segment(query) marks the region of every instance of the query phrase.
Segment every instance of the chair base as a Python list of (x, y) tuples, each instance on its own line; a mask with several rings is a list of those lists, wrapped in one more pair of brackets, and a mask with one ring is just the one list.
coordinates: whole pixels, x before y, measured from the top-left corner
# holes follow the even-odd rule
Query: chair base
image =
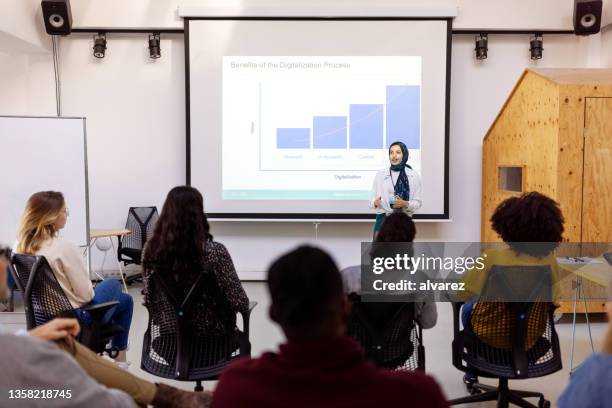
[(135, 282), (142, 282), (143, 276), (142, 278), (142, 273), (136, 273), (131, 275), (125, 276), (125, 281), (127, 285), (130, 285), (134, 283)]
[[(508, 379), (504, 378), (500, 378), (498, 388), (478, 383), (475, 383), (471, 386), (473, 395), (454, 399), (448, 401), (448, 405), (455, 405), (478, 402), (491, 401), (498, 401), (497, 408), (507, 408), (511, 404), (526, 408), (550, 408), (550, 401), (544, 399), (544, 395), (538, 392), (515, 390), (508, 389)], [(538, 404), (535, 405), (525, 400), (525, 398), (539, 398)]]

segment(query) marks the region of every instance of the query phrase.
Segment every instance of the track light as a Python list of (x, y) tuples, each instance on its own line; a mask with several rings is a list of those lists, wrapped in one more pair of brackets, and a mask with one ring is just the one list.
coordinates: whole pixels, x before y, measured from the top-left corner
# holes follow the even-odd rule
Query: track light
[(475, 37), (475, 45), (476, 59), (480, 60), (487, 59), (488, 51), (488, 36), (486, 33), (482, 33)]
[(153, 33), (149, 35), (149, 50), (150, 58), (155, 59), (157, 59), (161, 57), (160, 39), (160, 34), (158, 33)]
[(543, 46), (543, 37), (540, 33), (536, 33), (531, 37), (530, 42), (530, 49), (531, 59), (534, 60), (538, 60), (542, 58)]
[(105, 54), (106, 46), (106, 38), (105, 33), (98, 33), (98, 34), (94, 36), (93, 56), (97, 58), (104, 58)]

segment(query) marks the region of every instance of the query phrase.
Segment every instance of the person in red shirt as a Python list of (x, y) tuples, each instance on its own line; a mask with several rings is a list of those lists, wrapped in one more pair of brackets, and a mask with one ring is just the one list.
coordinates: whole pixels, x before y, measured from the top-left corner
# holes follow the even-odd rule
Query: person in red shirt
[(216, 408), (232, 407), (269, 408), (290, 406), (295, 408), (308, 407), (358, 408), (363, 407), (427, 407), (435, 408), (448, 406), (439, 386), (433, 378), (421, 372), (403, 372), (380, 369), (365, 359), (363, 351), (357, 343), (345, 335), (346, 323), (350, 314), (350, 304), (344, 295), (342, 279), (336, 264), (326, 252), (314, 247), (302, 246), (282, 256), (271, 265), (268, 271), (268, 286), (272, 302), (269, 311), (271, 319), (280, 325), (286, 335), (287, 343), (281, 345), (278, 353), (266, 352), (259, 358), (238, 360), (222, 374), (214, 393), (212, 406)]

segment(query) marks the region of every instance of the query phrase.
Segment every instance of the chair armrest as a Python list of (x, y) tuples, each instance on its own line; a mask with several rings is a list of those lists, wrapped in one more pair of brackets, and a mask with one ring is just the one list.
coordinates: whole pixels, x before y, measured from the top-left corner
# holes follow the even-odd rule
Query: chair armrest
[(107, 311), (111, 308), (119, 304), (119, 301), (110, 301), (106, 302), (98, 304), (82, 307), (82, 310), (87, 311), (91, 315), (94, 320), (98, 320), (102, 318)]
[(453, 302), (451, 303), (453, 310), (453, 331), (454, 337), (458, 337), (460, 330), (460, 312), (461, 308), (465, 302)]
[(238, 312), (241, 314), (243, 321), (243, 332), (247, 338), (248, 339), (249, 338), (250, 322), (250, 316), (252, 311), (258, 303), (254, 301), (250, 301), (249, 304), (248, 311), (244, 312)]

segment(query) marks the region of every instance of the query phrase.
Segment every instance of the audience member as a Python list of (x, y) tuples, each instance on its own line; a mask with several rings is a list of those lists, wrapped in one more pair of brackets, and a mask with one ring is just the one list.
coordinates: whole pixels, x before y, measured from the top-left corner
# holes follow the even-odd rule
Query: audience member
[[(144, 406), (188, 408), (205, 407), (210, 405), (210, 393), (196, 393), (183, 391), (164, 384), (154, 384), (139, 378), (86, 348), (74, 340), (80, 329), (77, 320), (58, 318), (19, 336), (0, 332), (0, 357), (2, 364), (0, 371), (0, 383), (2, 387), (0, 394), (0, 406), (23, 407), (79, 407), (98, 408)], [(8, 249), (0, 249), (0, 300), (7, 295), (6, 278)], [(58, 393), (56, 397), (50, 398), (40, 392), (47, 390)], [(38, 397), (28, 397), (28, 390), (38, 390)], [(13, 396), (9, 395), (9, 390), (13, 390)]]
[[(416, 227), (411, 217), (402, 212), (394, 212), (386, 217), (381, 226), (376, 238), (376, 242), (396, 243), (405, 243), (414, 241), (416, 234)], [(427, 329), (434, 327), (437, 321), (437, 308), (435, 302), (421, 302), (417, 301), (415, 304), (415, 318), (422, 328)], [(362, 294), (361, 279), (361, 265), (356, 265), (341, 270), (346, 294), (354, 293), (358, 294)]]
[[(559, 277), (558, 266), (553, 252), (562, 240), (564, 218), (558, 204), (553, 200), (538, 192), (530, 192), (517, 197), (508, 198), (498, 205), (491, 219), (492, 227), (507, 245), (507, 248), (486, 251), (485, 266), (482, 270), (473, 269), (467, 272), (464, 278), (465, 288), (473, 297), (464, 304), (461, 312), (462, 323), (465, 328), (470, 328), (484, 342), (494, 347), (504, 349), (510, 348), (510, 334), (513, 328), (508, 325), (504, 330), (505, 336), (500, 334), (499, 321), (509, 321), (505, 304), (501, 302), (478, 302), (478, 297), (484, 286), (492, 266), (549, 266), (552, 276), (552, 299), (556, 304), (560, 295), (558, 285)], [(546, 327), (547, 313), (536, 313), (528, 326), (527, 343), (530, 348), (542, 334)], [(477, 376), (469, 369), (464, 376), (464, 381), (468, 387), (477, 381)], [(492, 339), (487, 336), (494, 333)]]
[(172, 189), (168, 194), (152, 236), (147, 243), (143, 257), (143, 268), (145, 304), (149, 303), (152, 295), (149, 290), (149, 281), (154, 273), (159, 273), (170, 285), (176, 299), (184, 299), (204, 267), (216, 276), (217, 285), (230, 309), (226, 316), (219, 316), (218, 311), (223, 309), (218, 303), (218, 297), (213, 288), (203, 286), (197, 296), (194, 305), (194, 335), (203, 334), (223, 334), (236, 325), (236, 312), (248, 312), (249, 300), (238, 277), (230, 255), (224, 245), (213, 240), (203, 205), (203, 197), (197, 189), (186, 186), (180, 186)]
[(105, 319), (123, 327), (123, 332), (112, 339), (112, 346), (117, 347), (119, 351), (116, 360), (122, 368), (127, 368), (126, 353), (133, 310), (133, 301), (130, 295), (122, 292), (122, 287), (116, 279), (108, 278), (99, 283), (93, 288), (82, 254), (76, 245), (63, 239), (58, 236), (60, 230), (64, 228), (69, 212), (62, 193), (51, 191), (34, 193), (28, 200), (21, 221), (17, 242), (15, 246), (18, 253), (44, 256), (53, 270), (56, 278), (72, 305), (76, 310), (79, 316), (79, 320), (85, 324), (91, 324), (91, 318), (88, 313), (80, 308), (90, 304), (97, 304), (119, 300), (119, 304), (108, 311)]
[(217, 386), (213, 399), (214, 406), (218, 408), (231, 407), (315, 407), (320, 406), (365, 407), (378, 406), (447, 407), (446, 403), (438, 384), (430, 377), (420, 372), (395, 372), (377, 368), (365, 360), (362, 349), (351, 339), (345, 336), (346, 322), (350, 314), (350, 305), (343, 291), (342, 279), (334, 262), (326, 252), (316, 248), (303, 246), (282, 256), (269, 267), (267, 282), (271, 298), (270, 318), (281, 326), (287, 338), (287, 343), (281, 345), (279, 353), (267, 352), (261, 358), (238, 360), (223, 373)]

